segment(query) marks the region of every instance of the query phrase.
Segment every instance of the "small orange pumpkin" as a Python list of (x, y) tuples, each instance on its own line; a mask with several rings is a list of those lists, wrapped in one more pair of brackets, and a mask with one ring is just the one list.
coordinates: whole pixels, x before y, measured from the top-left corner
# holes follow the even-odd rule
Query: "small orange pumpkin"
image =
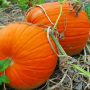
[[(72, 9), (72, 6), (67, 3), (69, 2), (64, 2), (62, 8), (63, 8), (62, 10), (64, 14), (62, 14), (58, 23), (57, 27), (57, 31), (60, 33), (62, 33), (64, 30), (64, 34), (65, 38), (64, 39), (60, 38), (59, 37), (59, 41), (62, 46), (68, 55), (73, 55), (77, 54), (83, 49), (87, 42), (89, 34), (89, 22), (87, 14), (86, 15), (85, 11), (81, 11), (78, 15), (78, 17), (75, 17), (75, 15), (76, 11), (73, 10), (70, 14), (70, 9)], [(31, 23), (38, 24), (52, 25), (53, 26), (50, 22), (41, 8), (42, 7), (36, 6), (35, 7), (31, 9), (27, 12), (26, 17), (27, 21)], [(45, 10), (47, 14), (51, 21), (55, 24), (56, 21), (60, 12), (60, 3), (58, 2), (52, 2), (54, 3), (50, 3), (42, 4), (42, 6)], [(65, 29), (65, 25), (66, 21), (67, 21), (66, 30)], [(66, 14), (66, 18), (65, 17)], [(65, 19), (67, 18), (67, 20)]]
[[(13, 23), (0, 30), (0, 60), (4, 59), (8, 57), (9, 60), (11, 60), (11, 65), (5, 70), (5, 74), (9, 77), (10, 81), (10, 84), (6, 84), (9, 86), (15, 88), (19, 90), (26, 90), (30, 89), (35, 88), (46, 82), (46, 81), (50, 76), (54, 70), (57, 62), (57, 57), (55, 53), (53, 51), (49, 43), (48, 42), (47, 38), (46, 33), (44, 30), (37, 26), (33, 25), (29, 25), (21, 23)], [(51, 43), (52, 41), (53, 46), (55, 49), (56, 51), (56, 46), (54, 42), (50, 36)]]

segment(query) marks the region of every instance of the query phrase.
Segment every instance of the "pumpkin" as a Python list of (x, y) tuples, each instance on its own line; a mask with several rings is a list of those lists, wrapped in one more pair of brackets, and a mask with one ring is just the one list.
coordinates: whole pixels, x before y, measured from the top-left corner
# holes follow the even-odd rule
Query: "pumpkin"
[[(5, 75), (7, 75), (8, 76), (10, 80), (10, 84), (6, 84), (9, 86), (15, 88), (19, 90), (29, 90), (37, 87), (46, 82), (46, 81), (50, 76), (53, 72), (55, 68), (57, 61), (57, 56), (53, 51), (49, 43), (48, 42), (47, 38), (46, 33), (43, 29), (39, 27), (34, 25), (30, 25), (22, 23), (13, 23), (0, 30), (0, 60), (8, 58), (8, 60), (11, 60), (11, 64), (10, 65), (5, 71)], [(56, 46), (52, 38), (50, 36), (50, 39), (56, 51)]]
[[(78, 16), (76, 17), (75, 18), (76, 11), (74, 10), (72, 10), (71, 14), (70, 11), (72, 9), (72, 5), (69, 5), (68, 2), (64, 2), (66, 3), (63, 3), (62, 10), (64, 14), (62, 14), (58, 22), (57, 29), (57, 30), (59, 33), (60, 35), (63, 31), (64, 33), (64, 38), (60, 38), (60, 37), (58, 38), (61, 45), (68, 55), (73, 55), (77, 54), (82, 51), (82, 50), (86, 44), (89, 36), (89, 22), (87, 14), (86, 15), (85, 11), (83, 11), (79, 12)], [(56, 21), (60, 12), (60, 3), (58, 2), (54, 2), (52, 3), (46, 3), (41, 5), (45, 10), (48, 16), (51, 21), (51, 23), (48, 19), (40, 6), (36, 6), (28, 10), (26, 16), (27, 22), (29, 22), (35, 24), (42, 24), (50, 26), (54, 26), (51, 24), (54, 23), (54, 25)], [(66, 26), (66, 31), (65, 28), (65, 24)], [(66, 15), (66, 19), (65, 17)]]

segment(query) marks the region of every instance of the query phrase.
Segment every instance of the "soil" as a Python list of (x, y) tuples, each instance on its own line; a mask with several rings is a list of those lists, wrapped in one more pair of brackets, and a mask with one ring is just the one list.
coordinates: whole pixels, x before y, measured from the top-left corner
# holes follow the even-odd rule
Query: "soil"
[[(68, 57), (66, 57), (62, 59), (64, 60), (59, 62), (59, 57), (58, 60), (57, 65), (53, 73), (47, 82), (39, 87), (35, 89), (32, 90), (47, 90), (45, 89), (50, 90), (90, 90), (90, 85), (89, 87), (90, 81), (88, 78), (82, 76), (82, 75), (79, 71), (72, 67), (70, 67), (70, 63), (74, 62), (86, 70), (90, 71), (90, 55), (89, 57), (90, 51), (89, 53), (87, 49), (86, 48), (87, 57), (86, 55), (87, 60), (86, 63), (83, 62), (84, 54), (83, 55), (84, 51), (83, 50), (78, 54), (74, 56), (72, 56), (72, 59), (69, 64), (67, 63), (66, 58)], [(26, 21), (25, 16), (25, 14), (26, 10), (23, 11), (19, 8), (21, 7), (15, 6), (16, 7), (12, 6), (14, 7), (4, 8), (0, 8), (0, 13), (2, 16), (0, 18), (0, 26), (5, 26), (13, 22), (17, 22)], [(90, 49), (90, 35), (87, 43), (87, 44), (89, 47)], [(6, 90), (16, 90), (12, 88), (11, 88), (6, 86)], [(0, 90), (3, 90), (3, 86), (2, 87), (1, 85)], [(63, 63), (60, 63), (61, 62)]]

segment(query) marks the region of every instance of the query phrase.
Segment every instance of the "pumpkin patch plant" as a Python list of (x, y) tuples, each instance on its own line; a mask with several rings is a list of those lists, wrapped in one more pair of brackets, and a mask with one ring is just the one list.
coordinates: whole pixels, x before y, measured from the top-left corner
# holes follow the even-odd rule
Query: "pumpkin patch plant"
[[(4, 59), (0, 61), (0, 72), (3, 71), (5, 72), (5, 69), (10, 65), (10, 61), (6, 59)], [(9, 78), (5, 75), (5, 73), (2, 75), (0, 75), (0, 85), (1, 87), (2, 83), (10, 83), (10, 82)]]
[[(80, 9), (76, 4), (76, 8), (73, 8), (73, 4), (68, 2), (64, 2), (61, 7), (59, 2), (53, 2), (51, 3), (47, 3), (40, 5), (38, 5), (28, 10), (26, 16), (27, 21), (34, 24), (41, 24), (50, 26), (54, 27), (54, 29), (57, 29), (56, 35), (57, 35), (59, 42), (68, 55), (74, 55), (80, 53), (86, 44), (89, 36), (89, 22), (88, 17), (85, 11), (84, 10), (80, 11)], [(60, 13), (60, 11), (62, 12), (59, 18), (57, 24), (56, 21)], [(56, 25), (56, 28), (55, 27)]]
[[(5, 74), (10, 80), (10, 83), (6, 84), (7, 85), (16, 89), (21, 90), (26, 90), (35, 88), (46, 82), (46, 81), (50, 76), (54, 70), (57, 62), (57, 56), (53, 51), (49, 43), (48, 42), (46, 35), (46, 32), (41, 28), (37, 26), (29, 24), (30, 23), (13, 23), (9, 25), (0, 30), (0, 60), (5, 59), (9, 60), (10, 62), (10, 64), (5, 71)], [(50, 36), (50, 39), (55, 50), (57, 52), (55, 43), (54, 42), (52, 38)], [(1, 72), (0, 74), (1, 76), (4, 72)]]

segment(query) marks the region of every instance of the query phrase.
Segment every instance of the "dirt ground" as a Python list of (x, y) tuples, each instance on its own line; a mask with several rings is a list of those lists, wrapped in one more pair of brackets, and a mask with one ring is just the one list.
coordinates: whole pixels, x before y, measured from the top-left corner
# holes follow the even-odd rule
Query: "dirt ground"
[[(66, 58), (62, 58), (65, 60), (62, 61), (62, 65), (59, 61), (58, 59), (57, 65), (53, 73), (47, 82), (41, 86), (35, 89), (32, 90), (47, 90), (45, 89), (50, 90), (90, 90), (90, 79), (84, 77), (78, 70), (74, 68), (69, 66), (69, 64), (67, 64), (67, 61), (65, 61)], [(0, 9), (0, 13), (2, 16), (0, 18), (0, 26), (5, 26), (13, 22), (26, 21), (24, 15), (25, 17), (25, 12), (20, 9), (20, 7), (16, 6), (17, 7), (1, 8)], [(75, 62), (78, 65), (82, 67), (84, 69), (90, 71), (90, 51), (87, 50), (87, 47), (86, 49), (87, 56), (87, 60), (88, 61), (84, 62), (83, 61), (84, 56), (83, 51), (84, 53), (83, 49), (82, 52), (74, 56), (72, 56), (73, 60), (69, 63)], [(90, 36), (89, 37), (87, 44), (89, 47), (90, 49)], [(5, 88), (8, 90), (15, 90), (15, 89), (8, 87)], [(3, 90), (3, 86), (2, 87), (1, 85), (0, 90)], [(90, 34), (89, 32), (89, 36)]]

